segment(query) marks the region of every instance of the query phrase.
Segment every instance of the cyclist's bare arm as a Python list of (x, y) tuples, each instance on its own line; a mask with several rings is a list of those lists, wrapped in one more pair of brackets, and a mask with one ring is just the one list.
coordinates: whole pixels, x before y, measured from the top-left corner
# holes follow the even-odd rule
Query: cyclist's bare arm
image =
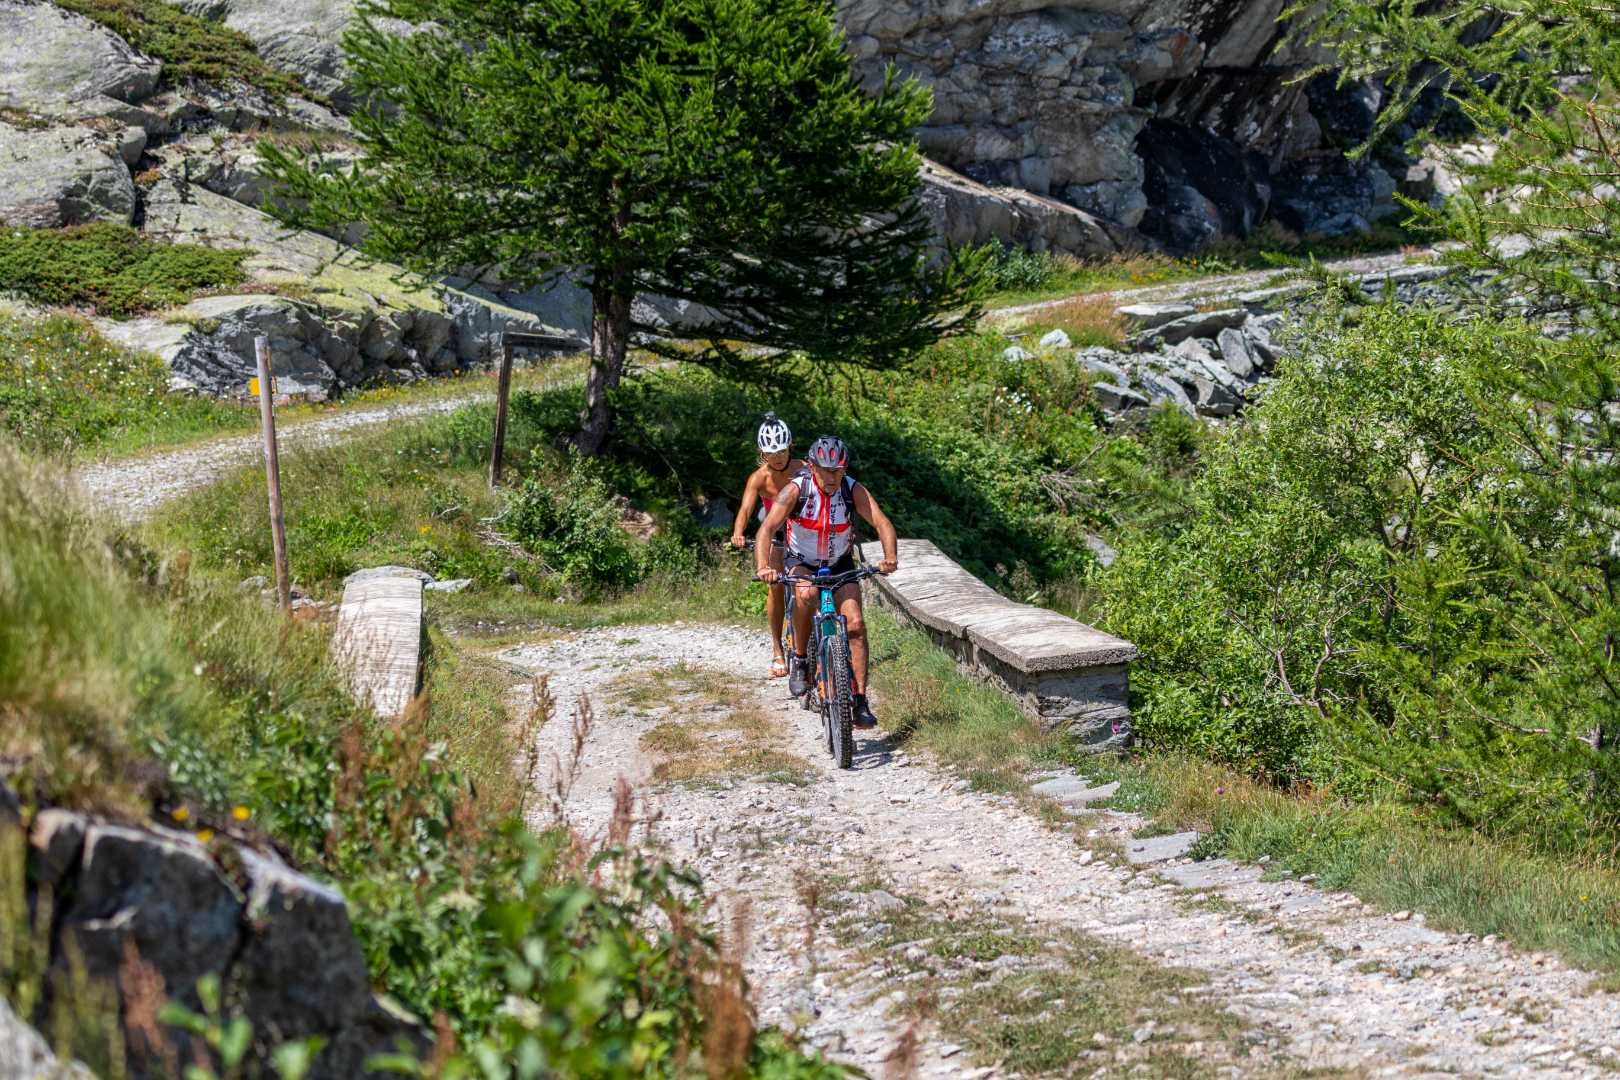
[(748, 478), (732, 531), (731, 542), (734, 547), (740, 549), (744, 543), (743, 532), (757, 505), (763, 480), (760, 470), (756, 469)]
[[(798, 502), (799, 490), (797, 482), (789, 482), (779, 490), (770, 512), (756, 535), (767, 537), (774, 536), (785, 524), (789, 515)], [(756, 575), (768, 582), (774, 582), (781, 574), (768, 564), (771, 545), (767, 543), (755, 543)]]
[(883, 558), (878, 567), (880, 573), (892, 573), (897, 567), (897, 534), (891, 522), (864, 485), (856, 483), (853, 493), (854, 508), (877, 531), (883, 550)]

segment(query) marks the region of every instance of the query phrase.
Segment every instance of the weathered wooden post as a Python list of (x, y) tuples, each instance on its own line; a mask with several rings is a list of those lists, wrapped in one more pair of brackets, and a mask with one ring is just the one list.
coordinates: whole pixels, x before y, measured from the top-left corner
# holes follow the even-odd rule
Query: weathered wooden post
[(261, 423), (264, 441), (269, 507), (278, 601), (284, 614), (291, 614), (290, 575), (285, 536), (283, 510), (279, 478), (279, 465), (274, 413), (272, 365), (268, 338), (262, 335), (255, 338)]
[(554, 351), (565, 351), (579, 348), (579, 341), (570, 337), (524, 332), (506, 332), (501, 335), (500, 360), (496, 406), (489, 475), (490, 487), (498, 486), (502, 476), (508, 410), (514, 355), (516, 348), (523, 347)]
[(496, 401), (496, 407), (489, 476), (489, 482), (492, 489), (501, 483), (508, 408), (513, 362), (514, 345), (509, 334), (503, 334), (502, 339)]

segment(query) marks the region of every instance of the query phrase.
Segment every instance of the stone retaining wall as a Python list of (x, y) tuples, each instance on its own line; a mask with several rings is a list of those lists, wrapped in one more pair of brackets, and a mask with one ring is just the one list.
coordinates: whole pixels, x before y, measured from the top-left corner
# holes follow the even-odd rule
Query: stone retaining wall
[[(1128, 665), (1139, 653), (1134, 645), (1059, 614), (1003, 598), (925, 540), (900, 540), (900, 569), (888, 577), (868, 579), (867, 595), (911, 625), (924, 629), (965, 668), (1009, 694), (1047, 730), (1063, 730), (1083, 749), (1099, 752), (1126, 748), (1132, 737), (1128, 696)], [(861, 549), (867, 561), (874, 564), (881, 558), (881, 546), (872, 542)]]

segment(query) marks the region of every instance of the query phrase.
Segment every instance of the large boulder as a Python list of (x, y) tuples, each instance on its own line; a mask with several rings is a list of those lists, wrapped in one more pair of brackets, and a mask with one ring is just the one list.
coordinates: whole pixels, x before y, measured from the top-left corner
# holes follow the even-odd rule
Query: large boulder
[(104, 97), (134, 103), (154, 92), (161, 70), (160, 63), (135, 51), (120, 37), (91, 20), (48, 3), (31, 0), (0, 0), (0, 105), (35, 112), (52, 112), (54, 106)]
[[(483, 288), (435, 285), (390, 264), (365, 262), (335, 240), (316, 233), (286, 228), (264, 213), (197, 185), (164, 178), (149, 188), (146, 201), (146, 232), (165, 239), (247, 251), (244, 267), (256, 292), (203, 298), (165, 315), (119, 323), (97, 322), (105, 334), (129, 346), (157, 354), (169, 364), (175, 387), (213, 395), (240, 395), (257, 369), (252, 340), (268, 335), (281, 390), (319, 400), (349, 388), (379, 380), (412, 379), (491, 361), (500, 335), (508, 329), (570, 338), (583, 348), (587, 339), (570, 332), (573, 322), (588, 328), (588, 303), (581, 318), (569, 294), (565, 324), (513, 305)], [(530, 297), (545, 311), (546, 293)]]
[[(169, 1076), (173, 1059), (189, 1060), (188, 1037), (177, 1028), (165, 1028), (154, 1043), (149, 1020), (136, 1018), (130, 996), (137, 983), (150, 982), (162, 995), (199, 1007), (196, 983), (204, 976), (218, 977), (231, 1011), (251, 1023), (255, 1060), (264, 1061), (278, 1044), (314, 1035), (325, 1042), (309, 1074), (312, 1080), (347, 1080), (380, 1075), (364, 1067), (368, 1057), (402, 1049), (416, 1057), (430, 1050), (430, 1041), (419, 1022), (373, 996), (368, 972), (340, 893), (294, 870), (273, 855), (221, 839), (211, 848), (187, 834), (161, 828), (114, 825), (63, 808), (38, 813), (31, 834), (29, 887), (51, 888), (58, 904), (50, 951), (55, 963), (124, 994), (127, 1074), (137, 1080)], [(30, 1027), (0, 1003), (0, 1077), (89, 1076), (79, 1066), (58, 1066)]]
[(204, 846), (186, 834), (149, 831), (98, 823), (87, 828), (69, 902), (61, 914), (63, 936), (92, 975), (116, 974), (131, 954), (163, 974), (167, 994), (196, 1006), (195, 985), (204, 975), (223, 975), (241, 943), (242, 896), (220, 871)]
[(136, 205), (136, 193), (119, 141), (85, 127), (17, 126), (0, 119), (0, 225), (50, 228), (101, 220), (132, 222)]
[(1049, 251), (1086, 257), (1117, 253), (1126, 242), (1123, 229), (1112, 227), (1090, 213), (1056, 200), (1011, 187), (990, 187), (930, 161), (924, 161), (922, 201), (939, 241), (951, 246), (997, 242), (1024, 247), (1034, 251)]

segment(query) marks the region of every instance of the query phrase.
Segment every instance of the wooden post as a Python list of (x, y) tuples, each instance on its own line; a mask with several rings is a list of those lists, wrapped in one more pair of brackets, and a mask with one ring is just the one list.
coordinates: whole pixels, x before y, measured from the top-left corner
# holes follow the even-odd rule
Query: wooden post
[(509, 395), (512, 375), (514, 343), (503, 333), (497, 391), (496, 409), (489, 474), (489, 483), (492, 488), (500, 484), (502, 475)]
[(286, 615), (291, 612), (290, 577), (284, 527), (283, 509), (279, 478), (279, 462), (275, 429), (271, 356), (267, 336), (257, 336), (255, 340), (261, 414), (277, 592), (280, 607)]

